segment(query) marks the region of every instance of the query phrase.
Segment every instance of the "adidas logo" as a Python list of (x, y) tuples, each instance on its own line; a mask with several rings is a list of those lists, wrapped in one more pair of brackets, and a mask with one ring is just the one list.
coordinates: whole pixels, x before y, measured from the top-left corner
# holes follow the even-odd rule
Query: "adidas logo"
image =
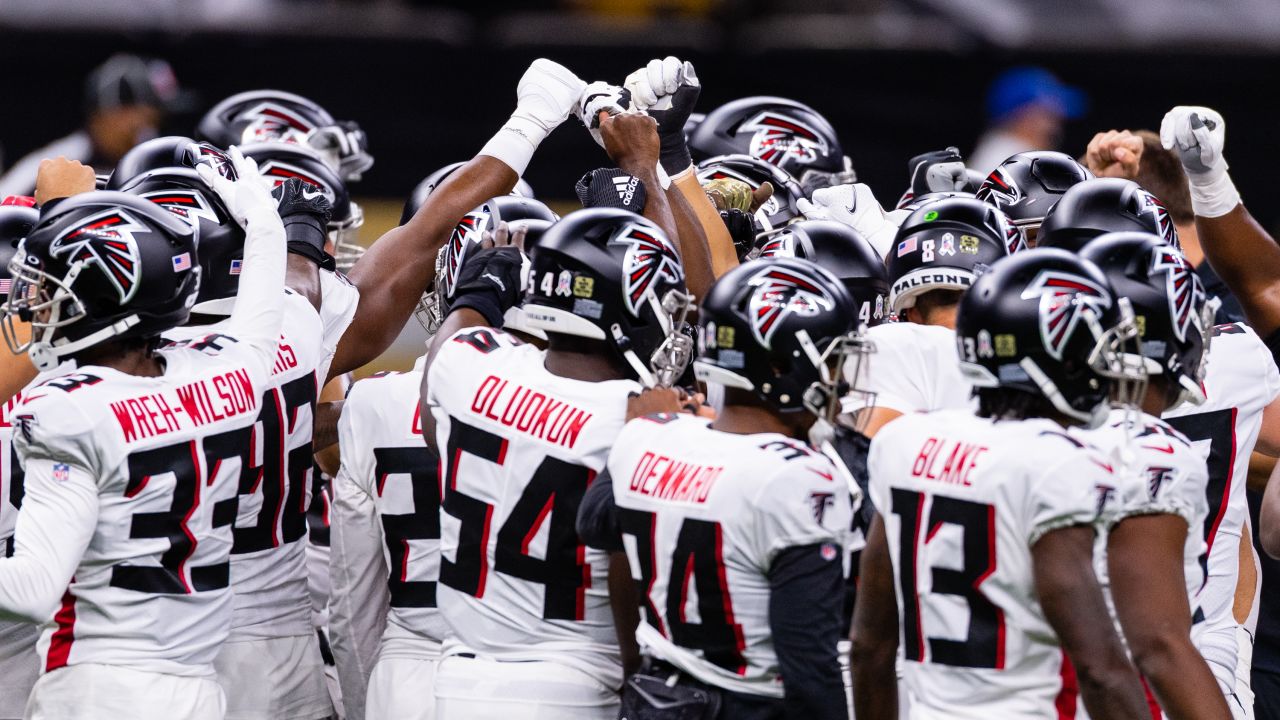
[(620, 199), (624, 205), (629, 206), (633, 203), (634, 195), (639, 182), (638, 178), (627, 175), (623, 175), (612, 178), (614, 185)]

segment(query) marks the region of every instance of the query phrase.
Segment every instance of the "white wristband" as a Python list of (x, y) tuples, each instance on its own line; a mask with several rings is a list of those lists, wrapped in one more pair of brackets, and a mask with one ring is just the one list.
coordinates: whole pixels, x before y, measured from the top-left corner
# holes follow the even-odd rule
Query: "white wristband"
[(1188, 173), (1189, 187), (1192, 204), (1195, 215), (1207, 218), (1215, 218), (1228, 214), (1241, 203), (1241, 198), (1229, 174), (1224, 170), (1215, 178)]
[(533, 120), (513, 114), (497, 133), (484, 145), (479, 154), (494, 157), (511, 167), (519, 177), (523, 175), (539, 144), (549, 134), (548, 130)]

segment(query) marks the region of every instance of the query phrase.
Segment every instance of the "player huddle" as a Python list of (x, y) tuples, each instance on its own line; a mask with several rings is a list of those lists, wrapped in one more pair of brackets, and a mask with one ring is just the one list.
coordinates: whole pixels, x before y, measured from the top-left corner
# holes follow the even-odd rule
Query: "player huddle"
[[(372, 164), (362, 131), (303, 98), (270, 89), (219, 102), (189, 138), (163, 137), (136, 146), (108, 176), (66, 159), (42, 163), (34, 195), (0, 205), (2, 325), (14, 362), (7, 361), (0, 440), (0, 718), (229, 720), (613, 718), (636, 720), (1253, 717), (1248, 675), (1256, 594), (1243, 489), (1253, 451), (1280, 452), (1280, 433), (1268, 411), (1280, 393), (1280, 248), (1249, 218), (1225, 168), (1223, 119), (1208, 108), (1176, 107), (1163, 120), (1160, 151), (1179, 157), (1195, 217), (1181, 221), (1250, 321), (1227, 316), (1181, 245), (1174, 217), (1119, 159), (1134, 135), (1098, 135), (1083, 164), (1059, 152), (1023, 152), (976, 179), (953, 148), (912, 158), (909, 189), (890, 211), (857, 178), (831, 126), (809, 106), (776, 97), (745, 98), (697, 116), (698, 78), (689, 62), (652, 60), (618, 85), (583, 81), (558, 63), (537, 59), (518, 82), (516, 110), (473, 159), (433, 172), (410, 196), (400, 226), (364, 246), (354, 239), (364, 217), (348, 190)], [(586, 173), (575, 189), (583, 207), (559, 217), (520, 179), (544, 138), (574, 114), (612, 163)], [(351, 382), (348, 374), (384, 352), (412, 315), (432, 334), (414, 369)]]

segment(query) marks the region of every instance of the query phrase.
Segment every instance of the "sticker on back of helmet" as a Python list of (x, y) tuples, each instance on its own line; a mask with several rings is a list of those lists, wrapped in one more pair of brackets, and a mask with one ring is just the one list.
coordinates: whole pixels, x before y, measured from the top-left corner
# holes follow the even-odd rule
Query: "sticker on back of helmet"
[(748, 311), (753, 333), (760, 344), (771, 349), (771, 339), (784, 318), (790, 315), (811, 317), (834, 308), (835, 300), (816, 278), (803, 272), (781, 267), (770, 267), (763, 270), (747, 281), (752, 290), (748, 303)]
[(64, 231), (50, 244), (50, 255), (55, 258), (65, 257), (64, 262), (71, 264), (78, 262), (98, 266), (119, 295), (119, 304), (127, 303), (135, 295), (140, 277), (140, 257), (134, 232), (149, 230), (123, 209), (111, 208), (83, 219), (76, 225)]
[(1183, 255), (1170, 247), (1156, 247), (1152, 253), (1151, 274), (1164, 273), (1166, 278), (1166, 294), (1169, 305), (1170, 316), (1175, 335), (1179, 342), (1185, 342), (1193, 317), (1193, 307), (1204, 302), (1205, 294), (1202, 282), (1192, 269)]
[(1112, 303), (1104, 289), (1091, 281), (1078, 275), (1054, 270), (1044, 270), (1027, 287), (1021, 295), (1022, 299), (1039, 299), (1039, 327), (1044, 347), (1051, 357), (1061, 361), (1065, 347), (1086, 311), (1090, 311), (1100, 316)]
[(683, 284), (683, 269), (676, 249), (664, 235), (649, 228), (630, 223), (610, 240), (627, 246), (623, 262), (623, 289), (626, 305), (631, 313), (638, 316), (640, 306), (646, 294), (660, 277), (672, 284)]
[(781, 165), (789, 159), (802, 164), (811, 164), (829, 153), (829, 145), (812, 127), (793, 118), (770, 111), (763, 111), (740, 126), (740, 132), (752, 132), (748, 154), (756, 158), (774, 165)]

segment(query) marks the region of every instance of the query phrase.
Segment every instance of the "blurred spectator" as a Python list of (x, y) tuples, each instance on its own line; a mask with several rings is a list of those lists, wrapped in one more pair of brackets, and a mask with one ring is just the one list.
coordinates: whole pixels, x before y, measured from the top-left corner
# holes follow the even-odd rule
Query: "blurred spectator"
[(29, 154), (16, 162), (0, 179), (0, 197), (11, 195), (31, 195), (34, 188), (37, 170), (41, 160), (61, 156), (87, 164), (100, 174), (109, 172), (123, 155), (136, 144), (156, 136), (165, 113), (179, 98), (179, 87), (168, 62), (118, 53), (93, 71), (86, 80), (84, 99), (86, 118), (84, 127)]
[(985, 175), (1009, 157), (1020, 152), (1036, 150), (1057, 150), (1061, 141), (1064, 120), (1077, 118), (1083, 113), (1087, 100), (1079, 89), (1065, 85), (1048, 70), (1036, 67), (1022, 67), (1008, 70), (995, 79), (988, 92), (987, 105), (989, 128), (981, 137), (969, 158), (969, 166)]

